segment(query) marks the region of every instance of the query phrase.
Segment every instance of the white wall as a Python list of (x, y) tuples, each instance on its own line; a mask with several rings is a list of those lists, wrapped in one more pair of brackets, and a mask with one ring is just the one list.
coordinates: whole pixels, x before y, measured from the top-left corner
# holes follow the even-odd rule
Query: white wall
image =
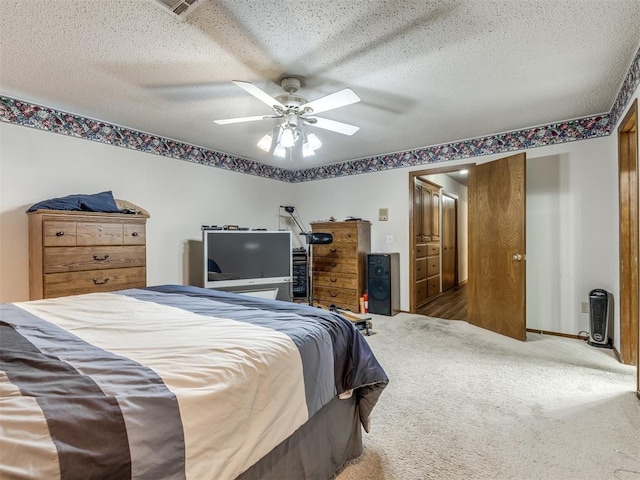
[(279, 205), (292, 203), (287, 193), (292, 189), (286, 183), (199, 165), (4, 123), (0, 123), (0, 302), (28, 300), (28, 225), (25, 210), (31, 205), (44, 199), (79, 193), (95, 193), (111, 189), (115, 197), (130, 201), (148, 210), (151, 216), (147, 224), (148, 284), (187, 283), (187, 247), (190, 240), (201, 240), (201, 224), (236, 224), (257, 228), (277, 229), (279, 224)]
[(588, 302), (589, 290), (603, 288), (613, 293), (617, 300), (619, 294), (617, 157), (610, 155), (611, 145), (616, 138), (610, 137), (573, 143), (570, 149), (545, 148), (529, 152), (527, 163), (527, 327), (536, 329), (573, 334), (589, 330), (589, 315), (581, 313), (581, 302)]

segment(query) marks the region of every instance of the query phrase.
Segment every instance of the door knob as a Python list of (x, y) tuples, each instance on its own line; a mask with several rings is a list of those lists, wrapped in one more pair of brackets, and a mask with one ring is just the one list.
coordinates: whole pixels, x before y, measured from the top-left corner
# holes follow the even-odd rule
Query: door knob
[(512, 260), (515, 261), (522, 261), (523, 257), (521, 254), (513, 254), (512, 256)]

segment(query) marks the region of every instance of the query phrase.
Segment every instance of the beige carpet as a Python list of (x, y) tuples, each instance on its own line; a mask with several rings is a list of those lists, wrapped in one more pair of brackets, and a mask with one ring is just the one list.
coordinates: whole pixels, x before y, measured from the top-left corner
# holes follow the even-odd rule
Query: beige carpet
[(635, 367), (621, 365), (610, 350), (591, 347), (584, 341), (530, 333), (524, 343), (474, 327), (465, 322), (441, 320), (410, 314), (399, 314), (394, 317), (374, 316), (375, 334), (367, 339), (391, 380), (374, 411), (371, 432), (364, 435), (365, 453), (337, 475), (336, 480), (434, 479), (640, 479), (640, 402), (635, 395)]

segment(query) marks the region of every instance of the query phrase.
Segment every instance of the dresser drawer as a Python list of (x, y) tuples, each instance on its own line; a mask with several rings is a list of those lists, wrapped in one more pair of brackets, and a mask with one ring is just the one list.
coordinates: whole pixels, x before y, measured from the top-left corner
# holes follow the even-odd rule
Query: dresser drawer
[(427, 283), (426, 279), (416, 282), (416, 302), (418, 305), (425, 302), (427, 298)]
[(359, 304), (359, 299), (357, 290), (353, 289), (338, 288), (321, 286), (314, 286), (313, 293), (314, 298), (319, 298), (330, 299), (332, 304), (333, 303), (337, 305), (341, 302), (344, 303)]
[(146, 271), (145, 267), (133, 267), (131, 268), (125, 268), (105, 270), (93, 270), (76, 272), (60, 273), (52, 273), (44, 275), (44, 297), (48, 298), (87, 293), (104, 292), (122, 289), (142, 287), (146, 286)]
[(313, 285), (318, 286), (324, 286), (336, 288), (346, 288), (357, 289), (358, 285), (356, 276), (350, 274), (336, 273), (314, 272), (313, 275)]
[(146, 248), (142, 246), (92, 246), (88, 247), (44, 247), (43, 273), (50, 273), (76, 271), (117, 268), (137, 266), (145, 266), (146, 260)]
[(333, 259), (324, 257), (315, 257), (314, 255), (313, 264), (314, 271), (325, 272), (350, 273), (354, 274), (358, 272), (358, 259), (356, 258)]
[(331, 233), (333, 237), (333, 244), (338, 243), (357, 243), (358, 237), (357, 229), (355, 228), (332, 226), (325, 228), (322, 226), (315, 227), (315, 225), (312, 229), (314, 233)]
[(343, 258), (348, 257), (346, 258), (357, 256), (357, 243), (337, 243), (336, 242), (326, 245), (315, 245), (312, 247), (314, 257)]
[(427, 283), (427, 293), (428, 297), (430, 297), (439, 293), (440, 291), (440, 275), (428, 278)]
[(43, 240), (43, 246), (72, 246), (76, 245), (76, 221), (45, 221), (42, 228)]
[(340, 308), (347, 309), (355, 312), (359, 312), (359, 299), (357, 290), (336, 288), (320, 286), (314, 286), (313, 291), (313, 298), (318, 300), (316, 301), (324, 306), (329, 306), (334, 305)]
[(432, 257), (428, 257), (427, 260), (427, 276), (431, 277), (431, 276), (440, 274), (440, 257), (438, 256), (434, 256)]
[(425, 244), (420, 244), (415, 246), (415, 257), (417, 258), (426, 257), (427, 255), (427, 245)]
[(440, 247), (439, 243), (429, 243), (431, 244), (427, 244), (427, 255), (430, 256), (435, 255), (439, 255), (440, 251)]
[(146, 231), (144, 223), (125, 223), (123, 227), (123, 245), (146, 245)]
[(84, 245), (123, 245), (123, 224), (119, 222), (118, 223), (96, 222), (77, 222), (77, 240), (76, 244), (79, 246)]
[(421, 280), (426, 278), (427, 276), (427, 260), (426, 258), (422, 258), (415, 261), (415, 276), (416, 280)]

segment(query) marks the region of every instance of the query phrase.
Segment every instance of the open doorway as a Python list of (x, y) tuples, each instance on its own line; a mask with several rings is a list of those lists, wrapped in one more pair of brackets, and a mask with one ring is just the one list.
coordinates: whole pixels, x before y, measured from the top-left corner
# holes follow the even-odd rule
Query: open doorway
[(468, 276), (468, 222), (468, 204), (467, 183), (469, 166), (460, 166), (412, 172), (410, 176), (411, 192), (410, 233), (411, 243), (410, 247), (412, 276), (411, 307), (413, 312), (445, 319), (467, 320), (466, 297), (466, 288)]
[[(418, 307), (438, 297), (427, 290), (427, 298), (421, 297), (421, 281), (424, 274), (430, 280), (432, 272), (421, 270), (421, 253), (438, 252), (441, 269), (442, 247), (440, 225), (434, 228), (434, 223), (429, 223), (435, 214), (440, 222), (441, 211), (442, 187), (430, 185), (425, 186), (420, 176), (444, 173), (464, 168), (469, 170), (468, 191), (468, 255), (467, 320), (471, 324), (523, 341), (526, 337), (526, 234), (525, 230), (526, 208), (526, 153), (520, 153), (484, 163), (434, 170), (410, 173), (410, 304), (412, 312), (416, 312)], [(431, 196), (423, 197), (425, 187), (432, 190)], [(438, 282), (442, 293), (442, 277), (438, 271)], [(437, 205), (434, 209), (433, 192), (437, 192)], [(430, 208), (425, 215), (425, 205)]]

